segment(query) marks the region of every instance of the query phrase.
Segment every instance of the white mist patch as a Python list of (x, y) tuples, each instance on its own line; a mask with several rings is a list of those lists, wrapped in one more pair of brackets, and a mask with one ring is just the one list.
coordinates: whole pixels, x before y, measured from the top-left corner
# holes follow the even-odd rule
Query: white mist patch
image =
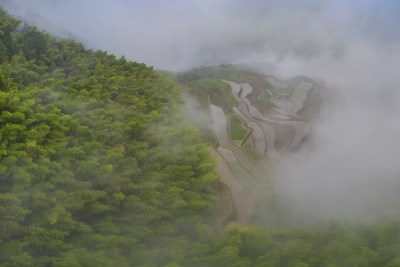
[(399, 216), (400, 200), (400, 166), (399, 162), (400, 142), (400, 78), (397, 73), (400, 68), (400, 58), (398, 49), (379, 47), (356, 38), (346, 40), (346, 57), (335, 58), (326, 53), (317, 58), (306, 61), (293, 58), (281, 61), (278, 69), (283, 77), (286, 73), (293, 74), (294, 69), (311, 77), (317, 77), (329, 86), (333, 86), (341, 92), (342, 104), (321, 111), (321, 118), (314, 123), (310, 140), (299, 152), (291, 156), (284, 164), (285, 166), (275, 178), (276, 191), (282, 201), (288, 204), (295, 213), (301, 218), (325, 219), (336, 218), (359, 219), (363, 220), (374, 219), (382, 215)]
[[(158, 0), (138, 1), (116, 0), (112, 1), (100, 0), (88, 0), (84, 1), (70, 0), (0, 0), (0, 4), (12, 14), (58, 36), (73, 38), (85, 44), (88, 48), (106, 50), (118, 56), (125, 55), (128, 60), (144, 62), (157, 68), (173, 70), (182, 70), (196, 66), (226, 63), (253, 62), (265, 63), (267, 58), (276, 56), (280, 59), (294, 57), (308, 60), (318, 58), (327, 52), (333, 57), (346, 56), (347, 39), (352, 36), (371, 35), (371, 29), (377, 31), (382, 28), (370, 27), (390, 12), (396, 17), (398, 13), (393, 8), (385, 9), (375, 16), (368, 16), (364, 19), (363, 14), (375, 13), (376, 6), (385, 6), (389, 0), (378, 1), (374, 0), (345, 0), (331, 1), (309, 0), (254, 1), (224, 0), (187, 1), (183, 0), (164, 1)], [(385, 40), (393, 35), (387, 27), (383, 27), (386, 31), (382, 34), (372, 34), (376, 39)]]
[(345, 105), (314, 125), (311, 142), (312, 149), (301, 151), (288, 159), (285, 163), (285, 167), (275, 180), (276, 191), (282, 201), (286, 202), (297, 215), (320, 219), (335, 218), (360, 219), (373, 219), (383, 215), (398, 215), (400, 204), (400, 166), (399, 162), (400, 142), (400, 136), (399, 109), (394, 110), (390, 107), (385, 108), (379, 103), (374, 103), (374, 99), (365, 100), (361, 102), (347, 101)]
[[(76, 38), (90, 48), (107, 50), (119, 56), (123, 54), (130, 60), (142, 61), (160, 68), (175, 70), (210, 64), (249, 62), (267, 63), (282, 78), (303, 75), (320, 80), (342, 92), (344, 103), (337, 111), (325, 110), (321, 120), (314, 124), (309, 146), (291, 157), (283, 164), (287, 167), (275, 179), (277, 194), (291, 205), (298, 214), (307, 214), (319, 218), (336, 217), (371, 218), (383, 213), (390, 213), (400, 206), (400, 165), (398, 160), (400, 151), (400, 75), (399, 28), (397, 24), (380, 23), (383, 18), (398, 17), (399, 6), (395, 0), (356, 0), (322, 1), (318, 0), (240, 1), (217, 0), (193, 1), (173, 0), (130, 1), (122, 0), (111, 1), (25, 0), (0, 0), (0, 4), (11, 13), (59, 36)], [(191, 112), (191, 118), (196, 122), (207, 125), (207, 114)], [(188, 106), (198, 105), (195, 100), (188, 100)], [(371, 27), (375, 25), (384, 25), (384, 27)]]

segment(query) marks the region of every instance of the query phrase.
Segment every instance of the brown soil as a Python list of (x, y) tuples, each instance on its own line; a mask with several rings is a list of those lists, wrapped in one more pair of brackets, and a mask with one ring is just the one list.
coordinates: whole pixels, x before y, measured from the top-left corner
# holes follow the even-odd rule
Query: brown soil
[[(242, 225), (247, 225), (249, 221), (250, 216), (254, 213), (255, 209), (255, 204), (250, 194), (236, 179), (234, 175), (233, 175), (223, 157), (214, 149), (210, 147), (211, 154), (218, 158), (218, 164), (216, 170), (220, 177), (221, 181), (229, 188), (236, 211), (237, 218), (235, 222)], [(230, 213), (224, 213), (225, 217), (221, 218), (221, 221), (232, 214), (233, 210), (232, 207)]]

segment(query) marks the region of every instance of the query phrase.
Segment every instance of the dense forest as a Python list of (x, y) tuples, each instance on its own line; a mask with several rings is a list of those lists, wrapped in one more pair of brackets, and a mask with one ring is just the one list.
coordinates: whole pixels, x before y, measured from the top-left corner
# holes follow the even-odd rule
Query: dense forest
[(182, 112), (183, 101), (178, 85), (163, 74), (146, 65), (117, 58), (102, 51), (92, 51), (71, 40), (57, 39), (33, 27), (21, 24), (0, 9), (0, 266), (66, 266), (338, 266), (400, 266), (400, 222), (389, 221), (368, 225), (331, 222), (320, 229), (305, 229), (240, 227), (233, 224), (227, 226), (221, 235), (215, 222), (222, 205), (217, 191), (218, 177), (214, 171), (216, 160), (211, 157), (207, 146), (194, 129), (188, 127)]
[(209, 155), (207, 147), (201, 143), (192, 130), (184, 126), (179, 110), (182, 100), (177, 85), (151, 68), (144, 65), (117, 58), (104, 52), (85, 50), (83, 46), (70, 40), (58, 40), (31, 27), (20, 27), (17, 22), (1, 11), (1, 55), (0, 82), (1, 90), (0, 105), (1, 109), (0, 124), (1, 147), (0, 176), (0, 261), (5, 266), (102, 266), (129, 265), (155, 254), (145, 249), (161, 236), (176, 235), (202, 221), (199, 216), (213, 212), (219, 203), (210, 187), (217, 177), (213, 170), (215, 162)]

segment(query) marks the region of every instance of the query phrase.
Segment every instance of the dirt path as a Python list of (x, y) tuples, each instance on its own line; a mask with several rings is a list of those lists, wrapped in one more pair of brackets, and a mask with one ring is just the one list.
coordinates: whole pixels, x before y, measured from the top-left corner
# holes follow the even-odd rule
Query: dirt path
[[(236, 211), (237, 219), (233, 222), (243, 225), (248, 225), (250, 216), (254, 213), (255, 209), (255, 204), (250, 194), (237, 180), (230, 170), (224, 158), (214, 149), (210, 147), (211, 155), (218, 157), (218, 164), (216, 170), (219, 175), (222, 182), (229, 188)], [(220, 220), (221, 223), (225, 218), (230, 216), (233, 211), (233, 206), (232, 204), (230, 211), (223, 216)]]

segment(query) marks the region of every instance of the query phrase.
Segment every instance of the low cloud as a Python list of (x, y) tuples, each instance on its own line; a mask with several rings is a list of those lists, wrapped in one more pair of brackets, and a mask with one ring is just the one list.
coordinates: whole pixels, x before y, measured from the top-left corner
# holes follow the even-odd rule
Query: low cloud
[(275, 56), (277, 61), (292, 57), (304, 60), (312, 60), (328, 53), (331, 57), (345, 56), (349, 38), (366, 39), (371, 43), (380, 40), (387, 42), (395, 42), (393, 31), (398, 24), (397, 13), (392, 10), (400, 6), (393, 0), (375, 0), (331, 1), (309, 0), (262, 1), (218, 0), (191, 1), (175, 0), (166, 2), (158, 0), (142, 1), (118, 0), (114, 1), (96, 0), (79, 1), (75, 0), (0, 0), (0, 4), (14, 15), (37, 25), (45, 30), (62, 37), (71, 37), (82, 42), (90, 48), (107, 50), (119, 56), (123, 54), (131, 60), (143, 62), (161, 69), (180, 70), (194, 66), (224, 63), (253, 62), (264, 62)]
[(107, 50), (119, 56), (124, 55), (131, 60), (142, 62), (160, 69), (181, 70), (202, 65), (226, 63), (247, 63), (252, 62), (274, 64), (273, 74), (284, 77), (306, 74), (342, 91), (345, 105), (332, 110), (315, 125), (313, 131), (312, 148), (301, 151), (289, 158), (276, 181), (277, 190), (299, 214), (308, 214), (312, 217), (323, 218), (333, 217), (372, 218), (380, 214), (392, 212), (399, 203), (400, 183), (400, 166), (397, 162), (400, 149), (400, 78), (398, 74), (400, 67), (400, 39), (399, 20), (400, 2), (393, 0), (342, 0), (336, 1), (304, 0), (236, 1), (220, 0), (188, 1), (178, 0), (168, 1), (152, 0), (148, 1), (62, 0), (0, 0), (0, 4), (15, 16), (23, 18), (45, 30), (62, 37), (70, 37), (82, 42), (89, 48)]

